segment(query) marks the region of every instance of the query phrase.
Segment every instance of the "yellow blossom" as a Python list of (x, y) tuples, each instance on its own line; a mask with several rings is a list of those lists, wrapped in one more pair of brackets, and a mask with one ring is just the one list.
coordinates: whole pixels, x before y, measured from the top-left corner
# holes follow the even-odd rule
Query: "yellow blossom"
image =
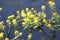
[(49, 24), (46, 26), (50, 27), (53, 25)]
[(6, 20), (6, 21), (11, 27), (11, 21), (10, 20)]
[(55, 17), (56, 18), (58, 14), (56, 13), (52, 13), (52, 17)]
[(29, 19), (31, 17), (31, 13), (33, 12), (29, 12), (28, 11), (27, 16)]
[(16, 29), (14, 33), (15, 35), (19, 34), (19, 31), (17, 30)]
[(0, 34), (0, 38), (3, 38), (4, 34), (2, 31)]
[(22, 22), (22, 25), (25, 26), (26, 24), (26, 22)]
[(41, 8), (43, 10), (45, 10), (45, 5), (42, 5)]
[(8, 19), (12, 19), (16, 16), (15, 15), (12, 15), (8, 16)]
[(0, 11), (2, 11), (2, 7), (0, 7)]
[(55, 4), (55, 2), (51, 2), (53, 3), (50, 5), (54, 6)]
[(19, 35), (22, 36), (23, 34), (23, 32), (20, 32)]
[(0, 25), (3, 25), (5, 23), (2, 21), (1, 20)]
[(11, 21), (10, 20), (6, 20), (7, 23)]
[(26, 15), (23, 11), (23, 13), (21, 13), (21, 15), (24, 19), (26, 16)]
[(26, 10), (27, 13), (29, 10), (29, 8), (24, 9)]
[(42, 15), (45, 19), (46, 15), (45, 12), (44, 14), (43, 12)]
[(4, 25), (2, 25), (1, 29), (4, 30), (6, 26)]
[(34, 23), (38, 23), (40, 21), (38, 20), (34, 20)]
[(9, 40), (8, 36), (7, 38), (6, 36), (5, 40)]
[(49, 1), (48, 4), (51, 5), (52, 3), (52, 1)]
[(32, 33), (29, 33), (28, 38), (28, 40), (32, 39)]
[(16, 19), (12, 19), (13, 26), (14, 24), (16, 27), (17, 23), (17, 20)]
[(24, 20), (25, 22), (29, 22), (31, 20), (29, 18), (25, 18)]
[(16, 19), (20, 19), (20, 16), (17, 16)]
[(41, 12), (38, 12), (38, 17), (42, 16), (41, 15)]
[(21, 13), (26, 12), (23, 10), (21, 10)]
[(33, 14), (31, 14), (30, 18), (34, 18), (36, 16)]
[(43, 22), (44, 23), (48, 22), (47, 21), (44, 17)]
[(39, 21), (39, 17), (35, 17), (34, 19), (34, 23), (38, 23)]

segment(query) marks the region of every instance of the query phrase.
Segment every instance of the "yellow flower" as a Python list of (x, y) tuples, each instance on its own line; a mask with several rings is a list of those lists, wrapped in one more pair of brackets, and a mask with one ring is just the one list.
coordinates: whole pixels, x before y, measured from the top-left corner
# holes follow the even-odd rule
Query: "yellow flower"
[(3, 38), (4, 34), (2, 31), (0, 34), (0, 38)]
[(26, 16), (26, 15), (23, 11), (23, 13), (21, 13), (21, 15), (24, 19)]
[(49, 24), (46, 26), (50, 27), (53, 25)]
[(16, 19), (12, 19), (12, 23), (16, 26), (17, 24), (17, 20)]
[(34, 23), (38, 23), (40, 21), (38, 20), (34, 20)]
[(32, 33), (29, 33), (28, 38), (29, 40), (32, 39)]
[(2, 25), (1, 29), (4, 30), (6, 26), (4, 25)]
[(38, 23), (39, 21), (39, 17), (35, 17), (34, 19), (34, 23)]
[(43, 23), (46, 23), (48, 21), (45, 19), (43, 19)]
[(20, 32), (19, 35), (22, 36), (23, 34), (23, 32)]
[(52, 1), (49, 1), (48, 4), (51, 5), (52, 3)]
[(31, 14), (30, 18), (34, 18), (36, 16), (33, 14)]
[(11, 25), (11, 21), (10, 20), (6, 20), (6, 22), (10, 25)]
[(0, 11), (2, 11), (2, 7), (0, 7)]
[(29, 19), (31, 17), (31, 13), (33, 12), (29, 12), (28, 11), (27, 16)]
[(17, 30), (16, 29), (14, 33), (15, 35), (19, 34), (19, 31)]
[(46, 15), (45, 12), (44, 14), (43, 12), (42, 15), (45, 19)]
[(6, 36), (5, 40), (9, 40), (8, 36), (7, 38)]
[(26, 12), (23, 10), (21, 10), (21, 13)]
[(26, 24), (26, 22), (22, 22), (22, 25), (25, 26)]
[(55, 18), (59, 15), (57, 13), (53, 13), (52, 16), (52, 17), (56, 17)]
[(41, 15), (41, 12), (38, 12), (38, 17), (42, 16)]
[(20, 19), (20, 16), (17, 16), (16, 19)]
[(55, 4), (55, 2), (52, 2), (51, 5), (54, 6)]
[(43, 10), (45, 10), (45, 5), (42, 5), (41, 8)]
[(0, 25), (3, 25), (5, 23), (2, 21), (1, 20)]
[(49, 4), (52, 8), (55, 4), (55, 2), (49, 1), (48, 5)]
[(6, 20), (7, 23), (11, 21), (10, 20)]
[(11, 15), (7, 17), (9, 18), (7, 19), (12, 19), (16, 16), (13, 15)]
[(26, 10), (27, 13), (29, 10), (29, 8), (24, 9)]
[(24, 20), (25, 22), (29, 22), (31, 20), (29, 18), (25, 18)]

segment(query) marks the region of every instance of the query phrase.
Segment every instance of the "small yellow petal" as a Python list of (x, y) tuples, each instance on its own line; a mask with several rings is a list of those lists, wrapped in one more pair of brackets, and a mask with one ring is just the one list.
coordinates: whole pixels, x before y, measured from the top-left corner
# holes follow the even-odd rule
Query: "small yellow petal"
[(15, 15), (12, 15), (8, 16), (8, 19), (12, 19), (16, 16)]
[(9, 38), (5, 38), (5, 40), (9, 40)]
[(53, 3), (50, 5), (54, 6), (55, 4), (55, 2), (51, 2)]
[(15, 19), (13, 19), (12, 22), (14, 25), (17, 25), (17, 20)]
[(14, 33), (15, 35), (19, 34), (19, 31), (17, 30), (16, 29)]
[(34, 23), (38, 23), (40, 21), (38, 20), (34, 20)]
[(57, 13), (53, 13), (52, 16), (52, 17), (56, 17), (55, 18), (59, 15)]
[(46, 23), (48, 21), (45, 19), (43, 19), (43, 23)]
[(36, 16), (33, 14), (31, 14), (30, 18), (34, 18)]
[(52, 1), (49, 1), (48, 4), (51, 5), (52, 3)]
[(25, 22), (29, 22), (31, 20), (29, 18), (25, 18), (24, 20)]
[(11, 21), (10, 20), (6, 20), (7, 23)]
[(2, 31), (0, 34), (0, 38), (3, 38), (4, 34)]
[(2, 21), (1, 20), (0, 25), (3, 25), (5, 23)]
[(26, 24), (26, 22), (22, 22), (22, 25), (25, 26)]
[(29, 8), (24, 9), (27, 11), (29, 11)]
[(41, 12), (38, 12), (38, 17), (42, 16), (41, 15)]
[(28, 38), (28, 39), (32, 39), (32, 33), (29, 33)]
[(46, 26), (50, 27), (53, 25), (49, 24)]
[(23, 34), (23, 32), (20, 32), (19, 35), (22, 36)]
[(0, 7), (0, 11), (2, 11), (2, 7)]
[(21, 13), (21, 15), (24, 19), (26, 16), (26, 15), (23, 11), (23, 13)]
[(45, 10), (45, 5), (42, 5), (41, 8), (43, 10)]

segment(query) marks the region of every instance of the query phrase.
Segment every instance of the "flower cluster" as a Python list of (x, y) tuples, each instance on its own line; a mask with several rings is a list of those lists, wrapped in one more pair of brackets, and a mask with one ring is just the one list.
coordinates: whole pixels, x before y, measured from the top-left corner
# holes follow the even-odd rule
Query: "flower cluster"
[[(48, 2), (50, 3), (48, 3), (52, 11), (51, 13), (52, 15), (51, 19), (47, 20), (46, 16), (47, 18), (47, 16), (45, 12), (46, 6), (44, 5), (41, 6), (42, 11), (39, 11), (39, 12), (34, 8), (29, 9), (29, 8), (24, 9), (20, 11), (18, 11), (16, 12), (17, 16), (16, 16), (13, 14), (8, 16), (6, 21), (7, 25), (9, 28), (9, 32), (7, 33), (10, 33), (10, 29), (12, 25), (16, 27), (20, 27), (18, 26), (18, 22), (23, 22), (21, 23), (23, 27), (23, 28), (21, 32), (20, 32), (17, 30), (16, 29), (14, 33), (16, 37), (14, 38), (13, 39), (13, 40), (19, 37), (20, 35), (20, 38), (23, 34), (24, 29), (25, 30), (29, 30), (30, 32), (30, 34), (28, 36), (28, 40), (32, 39), (32, 31), (35, 30), (40, 30), (38, 31), (42, 30), (43, 31), (42, 27), (45, 26), (51, 29), (52, 30), (56, 30), (54, 29), (60, 30), (59, 25), (60, 27), (60, 21), (59, 23), (60, 19), (60, 17), (59, 19), (60, 15), (58, 15), (58, 14), (55, 9), (55, 2), (51, 1)], [(7, 26), (5, 26), (3, 21), (1, 21), (0, 24), (0, 29), (4, 30), (6, 27)], [(4, 34), (2, 31), (0, 34), (0, 38), (3, 38)], [(9, 40), (8, 36), (7, 38), (6, 36), (5, 40)], [(0, 10), (2, 10), (1, 7)]]

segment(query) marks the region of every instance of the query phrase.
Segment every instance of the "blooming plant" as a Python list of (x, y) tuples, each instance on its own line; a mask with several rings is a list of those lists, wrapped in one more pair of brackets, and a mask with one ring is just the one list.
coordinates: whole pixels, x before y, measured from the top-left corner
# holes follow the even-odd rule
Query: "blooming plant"
[[(23, 34), (24, 31), (27, 30), (31, 33), (28, 34), (28, 39), (26, 40), (31, 40), (32, 38), (32, 32), (36, 30), (37, 31), (44, 33), (48, 36), (49, 40), (55, 40), (55, 35), (52, 36), (52, 37), (48, 35), (42, 27), (45, 26), (47, 27), (55, 33), (53, 34), (56, 34), (56, 30), (60, 31), (60, 27), (59, 29), (60, 23), (60, 17), (59, 19), (60, 15), (59, 16), (55, 9), (55, 2), (51, 1), (48, 2), (50, 3), (48, 3), (50, 8), (51, 8), (52, 11), (51, 12), (52, 16), (49, 20), (46, 18), (47, 16), (45, 12), (46, 6), (44, 5), (41, 6), (42, 11), (36, 12), (38, 11), (34, 9), (36, 8), (30, 8), (32, 9), (27, 8), (20, 11), (22, 12), (18, 11), (17, 12), (17, 16), (16, 16), (13, 14), (8, 16), (6, 21), (8, 28), (9, 26), (8, 34), (5, 35), (8, 37), (4, 37), (4, 34), (6, 27), (3, 21), (0, 21), (0, 29), (3, 30), (4, 30), (4, 32), (0, 32), (0, 39), (3, 40), (20, 40), (16, 38), (20, 38)], [(9, 34), (11, 30), (11, 27), (14, 26), (15, 28), (19, 27), (18, 28), (22, 26), (20, 26), (19, 26), (19, 22), (21, 22), (23, 28), (22, 29), (20, 32), (18, 29), (15, 29), (14, 33), (15, 37), (11, 39), (9, 37), (10, 34)], [(43, 40), (43, 35), (42, 38), (41, 40)]]

